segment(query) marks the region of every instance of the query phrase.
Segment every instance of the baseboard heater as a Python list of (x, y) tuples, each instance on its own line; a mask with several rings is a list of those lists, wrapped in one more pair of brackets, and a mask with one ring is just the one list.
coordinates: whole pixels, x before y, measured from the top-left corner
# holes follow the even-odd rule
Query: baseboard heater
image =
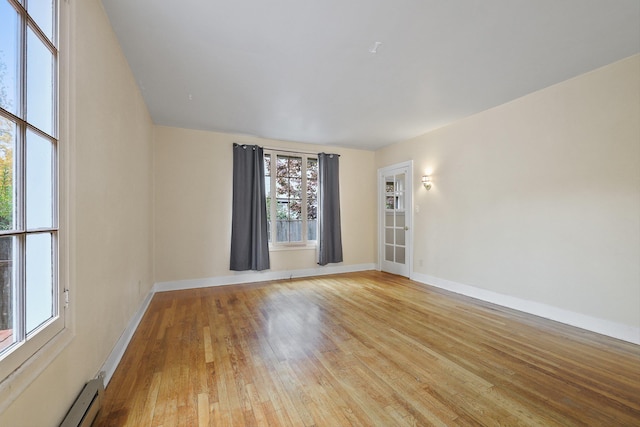
[(103, 379), (101, 375), (100, 377), (90, 381), (86, 384), (59, 427), (90, 427), (101, 407), (103, 390), (104, 391)]

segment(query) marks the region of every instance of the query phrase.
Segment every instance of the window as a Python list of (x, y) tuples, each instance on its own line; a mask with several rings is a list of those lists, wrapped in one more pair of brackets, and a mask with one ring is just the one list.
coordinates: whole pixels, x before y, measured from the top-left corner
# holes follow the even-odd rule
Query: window
[(304, 154), (280, 152), (269, 150), (265, 150), (264, 158), (265, 162), (265, 180), (267, 215), (269, 234), (269, 241), (272, 246), (299, 245), (315, 244), (317, 239), (317, 214), (318, 162), (317, 157)]
[(23, 360), (35, 353), (45, 340), (61, 328), (62, 300), (58, 284), (58, 161), (57, 157), (58, 141), (58, 53), (57, 44), (58, 10), (56, 0), (0, 0), (0, 345), (1, 375), (12, 368), (6, 364), (8, 358), (19, 351)]

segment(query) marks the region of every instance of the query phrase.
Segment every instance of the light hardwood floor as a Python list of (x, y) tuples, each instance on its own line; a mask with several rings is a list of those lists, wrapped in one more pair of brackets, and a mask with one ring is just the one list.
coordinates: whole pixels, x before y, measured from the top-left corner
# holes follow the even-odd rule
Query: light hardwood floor
[(423, 285), (381, 272), (358, 273), (171, 292), (156, 294), (105, 393), (104, 407), (93, 426), (349, 426), (459, 425), (640, 426), (640, 347)]

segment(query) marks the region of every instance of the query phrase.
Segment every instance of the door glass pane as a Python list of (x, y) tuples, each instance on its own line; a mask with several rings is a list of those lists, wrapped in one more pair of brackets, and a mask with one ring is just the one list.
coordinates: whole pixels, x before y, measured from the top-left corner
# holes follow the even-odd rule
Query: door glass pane
[(405, 225), (405, 213), (403, 212), (397, 212), (396, 215), (396, 226), (399, 227), (404, 227)]
[(53, 0), (28, 0), (28, 12), (40, 28), (50, 40), (53, 40), (53, 22), (54, 4)]
[(391, 245), (385, 245), (385, 260), (393, 262), (394, 260), (394, 247)]
[(27, 120), (36, 127), (52, 136), (53, 134), (54, 91), (53, 82), (53, 73), (54, 59), (53, 55), (29, 27), (27, 34)]
[(393, 177), (385, 177), (385, 193), (389, 194), (393, 194), (395, 191), (395, 185)]
[(26, 202), (27, 224), (27, 229), (53, 227), (53, 165), (54, 147), (52, 142), (30, 131), (27, 132), (26, 155)]
[(385, 243), (389, 244), (393, 244), (394, 242), (394, 236), (393, 229), (389, 228), (388, 228), (386, 229), (385, 230)]
[(394, 225), (394, 216), (393, 212), (387, 212), (385, 216), (385, 226), (388, 227), (393, 227)]
[(386, 200), (385, 207), (387, 209), (394, 209), (395, 205), (395, 203), (394, 196), (386, 196)]
[(404, 192), (405, 188), (405, 174), (397, 174), (395, 178), (396, 181), (395, 190), (398, 194)]
[(15, 313), (13, 305), (14, 295), (14, 277), (13, 273), (14, 259), (14, 237), (7, 236), (5, 237), (0, 237), (0, 352), (1, 352), (15, 342), (15, 334), (14, 332), (15, 322), (14, 323)]
[(18, 15), (14, 8), (5, 0), (0, 0), (0, 107), (16, 115), (18, 106), (18, 62)]
[(397, 210), (405, 210), (404, 203), (405, 205), (404, 198), (405, 200), (404, 194), (405, 184), (404, 182), (405, 178), (405, 174), (400, 174), (396, 176), (396, 202), (395, 206)]
[(15, 123), (0, 117), (0, 230), (10, 230), (14, 228), (14, 209), (15, 205), (14, 201), (15, 187), (14, 189), (15, 176), (14, 161), (15, 143), (16, 127)]
[(403, 264), (405, 263), (405, 248), (403, 247), (396, 247), (396, 263)]
[(395, 238), (396, 236), (395, 244), (404, 246), (405, 244), (405, 231), (402, 227), (401, 229), (396, 229), (395, 232)]
[(26, 242), (26, 323), (27, 334), (31, 332), (53, 316), (53, 288), (54, 284), (53, 279), (53, 262), (52, 237), (50, 233), (27, 235)]

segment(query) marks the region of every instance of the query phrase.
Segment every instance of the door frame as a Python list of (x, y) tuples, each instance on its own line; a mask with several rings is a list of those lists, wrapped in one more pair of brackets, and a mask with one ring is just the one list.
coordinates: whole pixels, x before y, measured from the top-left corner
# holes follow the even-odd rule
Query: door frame
[(377, 191), (378, 235), (378, 261), (377, 270), (382, 272), (382, 266), (384, 258), (384, 226), (385, 210), (384, 206), (385, 194), (385, 175), (392, 171), (399, 169), (406, 169), (406, 178), (405, 223), (408, 227), (405, 236), (405, 259), (407, 271), (407, 276), (410, 280), (413, 275), (413, 160), (408, 161), (395, 164), (378, 169), (377, 173), (378, 187)]

